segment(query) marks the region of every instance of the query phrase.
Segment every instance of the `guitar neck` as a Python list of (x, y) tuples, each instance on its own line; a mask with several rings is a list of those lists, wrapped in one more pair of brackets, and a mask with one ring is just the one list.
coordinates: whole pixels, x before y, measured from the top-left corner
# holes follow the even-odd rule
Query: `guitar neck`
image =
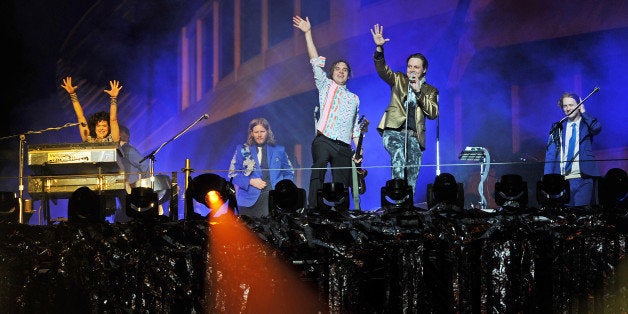
[(364, 132), (360, 132), (360, 134), (358, 142), (356, 146), (356, 158), (359, 159), (362, 157), (361, 151), (362, 141), (363, 143)]
[(356, 144), (355, 156), (356, 154), (356, 159), (361, 159), (362, 157), (361, 150), (362, 152), (362, 145), (364, 134), (365, 136), (366, 128), (369, 123), (364, 116), (365, 115), (362, 115), (359, 120), (360, 128), (360, 133), (357, 145)]

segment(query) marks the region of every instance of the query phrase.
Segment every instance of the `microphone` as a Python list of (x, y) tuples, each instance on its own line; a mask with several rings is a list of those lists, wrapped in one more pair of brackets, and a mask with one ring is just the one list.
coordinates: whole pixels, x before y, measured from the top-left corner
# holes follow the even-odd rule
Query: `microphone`
[(558, 122), (561, 123), (566, 119), (574, 112), (580, 108), (580, 107), (587, 99), (600, 90), (601, 89), (597, 86), (591, 91), (592, 92), (588, 95), (578, 103), (576, 107), (567, 114), (566, 115), (566, 116)]
[(84, 127), (88, 126), (87, 125), (87, 123), (83, 122), (81, 122), (80, 125)]
[(415, 73), (410, 73), (409, 78), (410, 82), (413, 83), (417, 81), (417, 78)]
[(197, 119), (195, 123), (197, 123), (204, 119), (208, 119), (209, 117), (209, 116), (207, 113), (203, 115)]

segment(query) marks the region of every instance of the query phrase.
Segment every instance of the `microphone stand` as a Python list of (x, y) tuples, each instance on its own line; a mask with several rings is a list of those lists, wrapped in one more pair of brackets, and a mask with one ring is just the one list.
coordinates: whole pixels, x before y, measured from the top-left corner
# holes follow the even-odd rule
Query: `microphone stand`
[(59, 130), (68, 127), (76, 126), (81, 123), (67, 123), (61, 126), (57, 127), (53, 127), (45, 129), (33, 131), (28, 131), (22, 134), (12, 135), (0, 138), (2, 140), (19, 136), (19, 149), (18, 156), (19, 162), (18, 179), (19, 183), (18, 188), (19, 194), (18, 199), (19, 211), (19, 215), (18, 222), (23, 225), (24, 221), (24, 198), (23, 200), (24, 185), (23, 181), (24, 181), (23, 175), (24, 171), (24, 151), (26, 140), (26, 135), (35, 134), (40, 134), (48, 131), (55, 130)]
[(439, 142), (440, 144), (439, 124), (440, 114), (436, 119), (436, 174), (437, 176), (441, 174), (440, 165), (440, 147)]
[[(412, 87), (412, 81), (409, 76), (408, 90), (408, 94), (404, 105), (406, 112), (406, 117), (404, 125), (405, 132), (404, 151), (404, 180), (406, 183), (406, 185), (409, 185), (407, 171), (408, 171), (407, 167), (408, 149), (408, 123), (410, 96), (412, 92), (412, 98), (414, 101), (415, 106), (414, 110), (416, 111), (416, 106), (418, 106), (418, 101), (416, 97), (416, 94)], [(419, 81), (419, 92), (422, 84), (421, 78), (413, 78)], [(416, 120), (416, 114), (415, 117)], [(413, 193), (414, 196), (414, 190)]]
[[(210, 118), (208, 114), (204, 114), (180, 132), (165, 142), (161, 144), (158, 148), (154, 150), (139, 161), (140, 165), (144, 160), (150, 159), (149, 166), (149, 174), (151, 185), (151, 189), (154, 189), (154, 168), (155, 156), (163, 147), (184, 134), (190, 130), (194, 125), (198, 124), (201, 120)], [(174, 213), (170, 213), (171, 219), (178, 218), (178, 217), (172, 217)], [(186, 168), (190, 168), (187, 165)], [(187, 177), (186, 179), (186, 185), (187, 183)], [(177, 215), (178, 216), (178, 212)]]
[[(408, 89), (408, 93), (404, 105), (406, 112), (406, 117), (404, 125), (405, 132), (404, 147), (404, 180), (407, 186), (409, 185), (407, 172), (408, 172), (407, 166), (408, 150), (408, 127), (409, 105), (410, 93), (414, 93), (413, 92), (410, 79), (409, 78)], [(416, 104), (416, 99), (415, 102)]]

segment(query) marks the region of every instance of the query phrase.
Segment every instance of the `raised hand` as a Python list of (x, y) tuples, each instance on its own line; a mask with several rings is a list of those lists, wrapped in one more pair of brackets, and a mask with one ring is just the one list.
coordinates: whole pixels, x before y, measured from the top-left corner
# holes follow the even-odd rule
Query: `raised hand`
[(63, 79), (63, 84), (60, 86), (63, 88), (70, 94), (72, 94), (76, 92), (76, 90), (77, 86), (73, 86), (72, 83), (72, 78), (70, 77), (65, 77), (67, 78)]
[(298, 28), (304, 32), (307, 32), (311, 30), (311, 25), (309, 19), (309, 17), (306, 17), (305, 20), (299, 16), (294, 16), (293, 19), (293, 23), (294, 27)]
[(385, 38), (384, 39), (383, 30), (383, 26), (376, 24), (375, 23), (374, 28), (370, 29), (374, 42), (377, 46), (381, 46), (383, 45), (391, 39)]
[(111, 96), (109, 97), (117, 97), (119, 93), (119, 92), (122, 88), (119, 81), (115, 80), (109, 82), (111, 90), (105, 90), (103, 91)]

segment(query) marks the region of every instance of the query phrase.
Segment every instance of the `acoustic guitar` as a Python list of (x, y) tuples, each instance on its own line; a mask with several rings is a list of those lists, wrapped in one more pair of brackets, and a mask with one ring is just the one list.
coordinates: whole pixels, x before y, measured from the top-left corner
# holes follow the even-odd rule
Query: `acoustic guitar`
[[(362, 158), (362, 144), (364, 135), (368, 130), (368, 126), (369, 122), (363, 114), (359, 119), (360, 133), (359, 138), (356, 147), (356, 159), (359, 160)], [(361, 169), (361, 162), (356, 164), (356, 169), (358, 181), (358, 190), (359, 194), (364, 194), (366, 191), (366, 187), (365, 178), (369, 172), (365, 169)]]

